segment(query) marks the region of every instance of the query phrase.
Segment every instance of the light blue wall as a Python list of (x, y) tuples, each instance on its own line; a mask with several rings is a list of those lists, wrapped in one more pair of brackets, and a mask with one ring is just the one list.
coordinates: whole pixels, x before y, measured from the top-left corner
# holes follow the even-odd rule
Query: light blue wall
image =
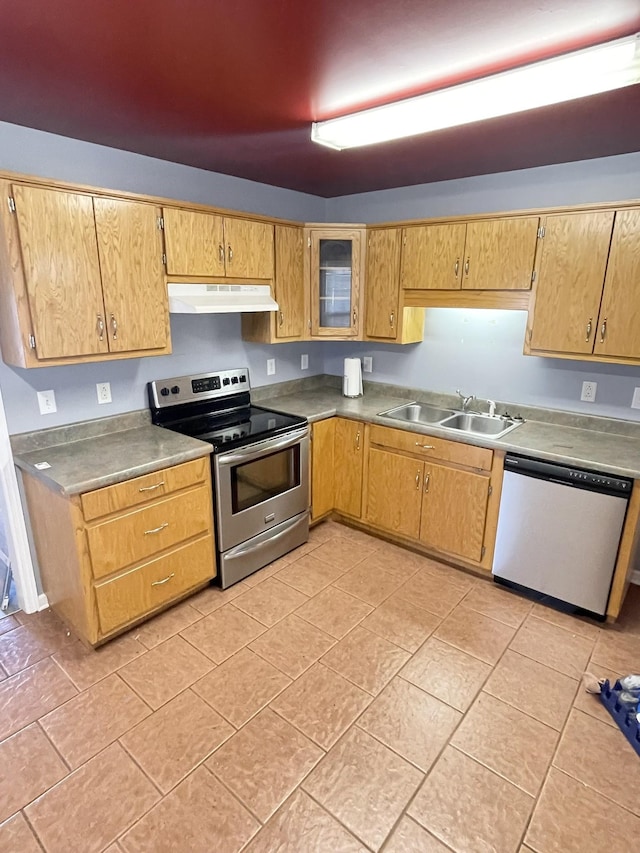
[(371, 223), (443, 216), (466, 215), (541, 207), (624, 200), (640, 197), (640, 152), (605, 158), (460, 179), (347, 196), (327, 200), (327, 221)]
[[(322, 344), (312, 343), (271, 346), (245, 343), (241, 340), (240, 315), (171, 315), (173, 354), (165, 356), (24, 370), (9, 367), (0, 362), (0, 385), (4, 399), (9, 430), (11, 434), (141, 409), (147, 407), (146, 384), (149, 380), (228, 368), (249, 366), (252, 386), (260, 386), (323, 372)], [(39, 414), (36, 392), (49, 389), (55, 390), (57, 412), (43, 416)], [(113, 403), (98, 405), (95, 383), (110, 381)], [(276, 358), (276, 375), (266, 376), (266, 358)], [(303, 352), (309, 354), (309, 370), (300, 371), (300, 356)]]
[[(526, 322), (526, 312), (452, 309), (429, 309), (426, 313), (424, 343), (404, 346), (382, 346), (363, 343), (351, 344), (332, 344), (325, 357), (325, 372), (341, 376), (343, 357), (373, 355), (373, 374), (364, 374), (365, 379), (449, 393), (459, 388), (466, 394), (473, 394), (479, 398), (526, 404), (640, 421), (640, 410), (630, 408), (634, 388), (640, 385), (640, 367), (635, 367), (524, 356), (522, 352)], [(579, 402), (583, 380), (594, 380), (598, 383), (596, 400), (593, 404)]]
[(0, 169), (64, 181), (82, 183), (109, 189), (147, 194), (238, 210), (303, 221), (324, 220), (326, 200), (311, 195), (183, 165), (6, 123), (0, 122)]
[[(252, 384), (256, 386), (323, 372), (322, 359), (318, 344), (263, 346), (245, 343), (240, 338), (240, 315), (197, 317), (174, 315), (171, 319), (173, 354), (168, 356), (28, 370), (12, 369), (0, 361), (0, 381), (10, 434), (114, 414), (146, 407), (146, 382), (151, 379), (224, 368), (250, 366)], [(202, 170), (0, 122), (0, 169), (119, 190), (150, 194), (303, 221), (324, 220), (325, 200), (314, 196)], [(49, 389), (55, 390), (58, 411), (52, 415), (40, 416), (35, 392)], [(99, 406), (96, 399), (95, 382), (111, 382), (113, 403)], [(266, 357), (277, 357), (276, 376), (266, 377)], [(309, 371), (300, 372), (300, 355), (303, 351), (309, 354)]]
[[(629, 409), (634, 387), (640, 386), (640, 367), (632, 367), (522, 356), (526, 316), (523, 312), (498, 312), (431, 309), (426, 312), (425, 342), (407, 347), (327, 344), (325, 371), (335, 374), (342, 373), (341, 360), (346, 354), (369, 354), (375, 357), (371, 379), (452, 393), (458, 386), (478, 396), (639, 420), (640, 410)], [(327, 216), (331, 221), (376, 222), (500, 211), (640, 198), (640, 152), (620, 156), (341, 197), (327, 200)], [(598, 381), (596, 404), (580, 403), (581, 383), (586, 379)]]

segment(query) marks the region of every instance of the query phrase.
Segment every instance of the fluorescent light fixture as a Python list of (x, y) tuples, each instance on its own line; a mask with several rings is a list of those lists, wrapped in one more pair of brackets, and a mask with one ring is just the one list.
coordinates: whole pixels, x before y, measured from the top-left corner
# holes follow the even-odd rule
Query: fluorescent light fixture
[(312, 123), (311, 137), (313, 141), (338, 150), (378, 143), (537, 108), (620, 88), (640, 82), (640, 34), (628, 37), (440, 90), (329, 120)]

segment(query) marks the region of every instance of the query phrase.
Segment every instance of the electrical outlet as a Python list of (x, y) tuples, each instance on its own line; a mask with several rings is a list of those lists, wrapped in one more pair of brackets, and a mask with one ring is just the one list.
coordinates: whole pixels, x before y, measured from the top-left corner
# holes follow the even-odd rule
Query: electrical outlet
[(632, 397), (631, 407), (636, 409), (640, 409), (640, 387), (636, 387), (634, 390), (633, 399)]
[(43, 391), (37, 392), (37, 396), (40, 414), (44, 415), (56, 412), (57, 409), (54, 390)]
[(581, 401), (590, 402), (595, 402), (596, 398), (597, 386), (597, 382), (593, 381), (584, 381), (582, 385)]
[(112, 401), (111, 391), (109, 382), (105, 382), (96, 384), (97, 398), (99, 404), (111, 403)]
[(363, 357), (363, 368), (364, 372), (372, 373), (372, 357), (368, 356), (364, 356), (366, 357)]
[(267, 359), (267, 375), (275, 375), (276, 371), (276, 366), (275, 359), (273, 358), (271, 359)]
[(309, 366), (309, 359), (308, 354), (302, 354), (301, 357), (301, 370), (307, 370)]

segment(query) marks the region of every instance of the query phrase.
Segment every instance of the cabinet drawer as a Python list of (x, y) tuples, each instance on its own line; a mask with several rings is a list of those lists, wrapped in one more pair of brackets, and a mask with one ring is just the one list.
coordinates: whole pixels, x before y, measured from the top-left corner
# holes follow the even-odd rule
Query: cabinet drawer
[(370, 443), (419, 455), (423, 458), (429, 458), (438, 459), (460, 465), (486, 470), (490, 470), (492, 465), (493, 451), (488, 449), (427, 435), (372, 425), (370, 432)]
[(202, 486), (119, 516), (96, 526), (87, 528), (87, 536), (94, 577), (97, 579), (140, 561), (201, 533), (210, 532), (213, 523), (212, 504), (208, 486)]
[(209, 535), (144, 564), (124, 574), (95, 586), (95, 593), (102, 636), (106, 635), (119, 627), (129, 623), (215, 576), (216, 572), (212, 537)]
[(205, 481), (210, 467), (209, 456), (175, 466), (81, 495), (81, 500), (84, 518), (90, 520), (112, 513), (124, 510), (196, 484)]

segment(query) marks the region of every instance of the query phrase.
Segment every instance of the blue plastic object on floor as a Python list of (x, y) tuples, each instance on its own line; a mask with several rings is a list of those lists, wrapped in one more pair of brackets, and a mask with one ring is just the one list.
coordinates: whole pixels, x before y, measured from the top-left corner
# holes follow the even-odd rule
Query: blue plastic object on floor
[(601, 687), (600, 697), (603, 704), (635, 751), (640, 757), (640, 726), (636, 720), (627, 721), (626, 716), (626, 709), (622, 707), (618, 701), (618, 697), (623, 690), (618, 680), (612, 688), (606, 679)]

